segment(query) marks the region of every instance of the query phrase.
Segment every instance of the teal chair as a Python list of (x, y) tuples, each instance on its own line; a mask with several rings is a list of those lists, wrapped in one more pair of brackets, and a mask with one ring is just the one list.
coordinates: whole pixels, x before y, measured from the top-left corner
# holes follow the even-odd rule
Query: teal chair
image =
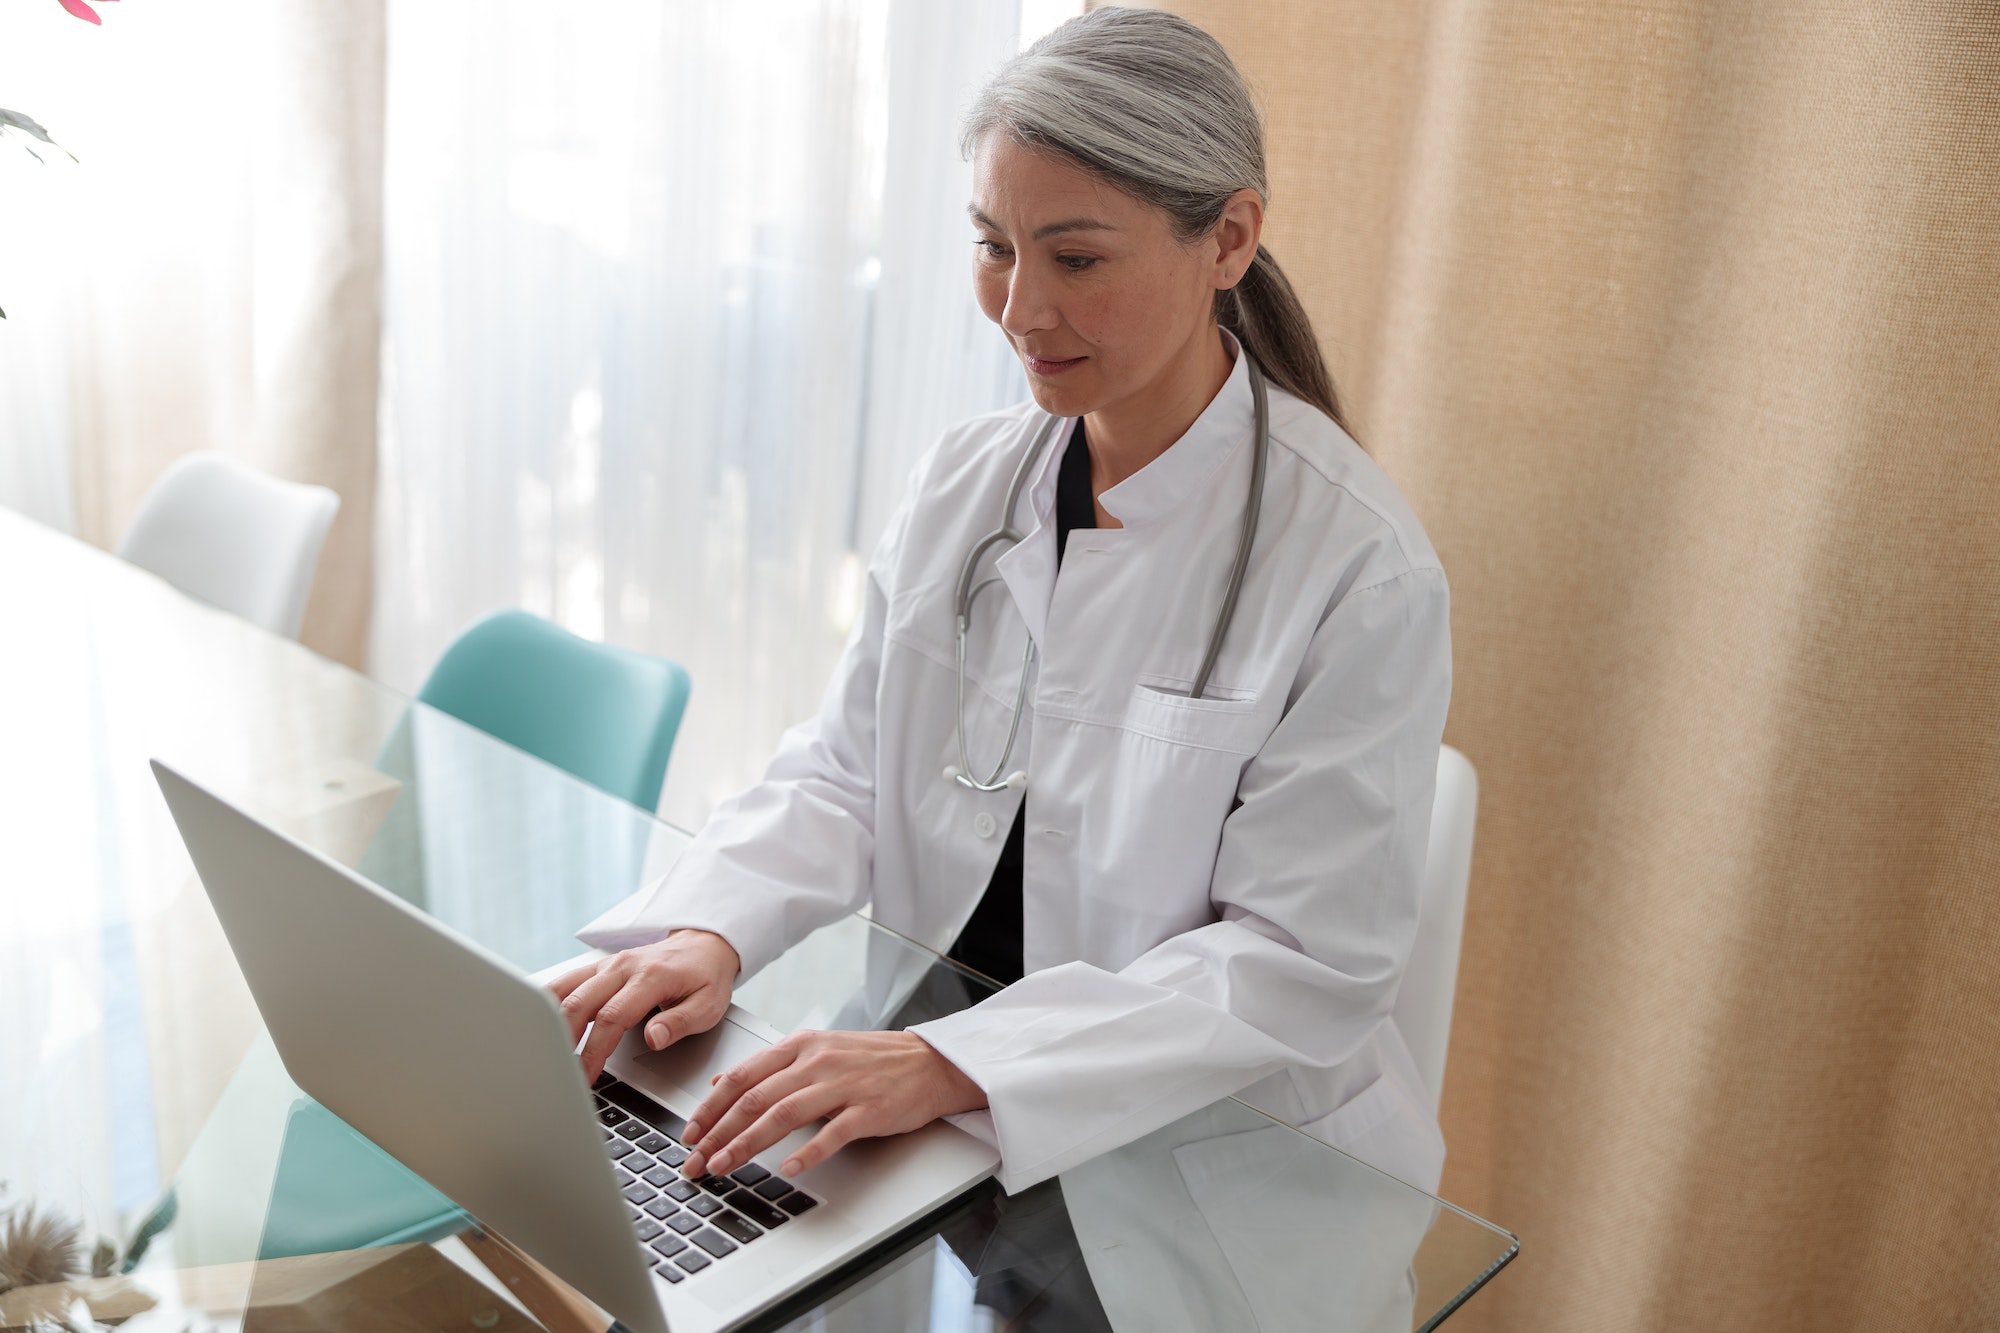
[[(529, 612), (511, 609), (490, 614), (463, 630), (437, 662), (417, 697), (650, 813), (656, 809), (669, 758), (692, 686), (687, 670), (670, 660), (587, 640)], [(258, 1248), (259, 1259), (326, 1253), (399, 1242), (437, 1240), (471, 1226), (470, 1216), (309, 1098), (293, 1107)], [(126, 1260), (129, 1271), (153, 1234), (171, 1223), (176, 1207), (171, 1189), (140, 1230)]]
[(532, 613), (512, 608), (489, 614), (463, 631), (434, 666), (418, 698), (649, 812), (656, 810), (668, 761), (692, 685), (687, 670), (671, 660), (584, 639)]
[[(489, 614), (460, 633), (435, 665), (419, 692), (418, 700), (487, 732), (645, 810), (654, 811), (691, 687), (689, 672), (670, 660), (587, 640), (527, 611), (509, 609)], [(315, 1102), (296, 1107), (281, 1158), (260, 1258), (303, 1255), (451, 1235), (472, 1223), (468, 1216)]]

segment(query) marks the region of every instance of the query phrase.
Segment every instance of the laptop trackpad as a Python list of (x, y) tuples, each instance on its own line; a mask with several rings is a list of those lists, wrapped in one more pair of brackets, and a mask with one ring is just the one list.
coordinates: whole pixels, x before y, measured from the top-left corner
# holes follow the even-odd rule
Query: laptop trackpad
[(768, 1042), (726, 1018), (709, 1031), (684, 1038), (661, 1052), (648, 1049), (638, 1027), (628, 1032), (616, 1052), (636, 1076), (626, 1080), (652, 1093), (677, 1092), (683, 1114), (691, 1113), (709, 1095), (711, 1077), (768, 1048)]

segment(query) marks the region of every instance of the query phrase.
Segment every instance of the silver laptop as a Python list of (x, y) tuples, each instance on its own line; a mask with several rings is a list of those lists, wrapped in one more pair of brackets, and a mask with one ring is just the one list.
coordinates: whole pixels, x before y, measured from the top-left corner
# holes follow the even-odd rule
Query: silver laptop
[(278, 832), (154, 758), (153, 771), (286, 1070), (300, 1088), (636, 1333), (706, 1333), (755, 1314), (991, 1175), (997, 1160), (989, 1146), (941, 1120), (909, 1135), (857, 1141), (794, 1179), (777, 1175), (777, 1165), (820, 1127), (801, 1128), (727, 1177), (683, 1182), (682, 1120), (702, 1101), (712, 1077), (780, 1036), (735, 1004), (713, 1031), (654, 1053), (631, 1031), (612, 1055), (596, 1087), (587, 1086), (554, 996), (494, 955), (348, 869)]

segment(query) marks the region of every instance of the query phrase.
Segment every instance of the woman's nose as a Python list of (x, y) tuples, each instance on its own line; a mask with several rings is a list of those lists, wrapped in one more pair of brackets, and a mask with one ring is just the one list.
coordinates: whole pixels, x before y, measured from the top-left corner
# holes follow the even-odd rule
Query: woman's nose
[(1017, 340), (1056, 326), (1060, 321), (1049, 299), (1047, 284), (1017, 263), (1009, 278), (1006, 300), (1000, 322), (1003, 329)]

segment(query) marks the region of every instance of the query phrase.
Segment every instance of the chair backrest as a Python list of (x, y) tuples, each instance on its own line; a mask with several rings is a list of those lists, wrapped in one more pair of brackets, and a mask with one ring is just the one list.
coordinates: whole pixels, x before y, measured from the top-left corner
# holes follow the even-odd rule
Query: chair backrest
[(527, 611), (509, 609), (490, 614), (465, 629), (440, 658), (419, 692), (418, 698), (650, 812), (657, 806), (667, 764), (692, 684), (687, 670), (671, 660), (588, 640)]
[(187, 594), (291, 638), (296, 639), (327, 532), (340, 503), (337, 494), (328, 488), (275, 478), (214, 451), (204, 450), (180, 456), (164, 471), (145, 498), (116, 551), (123, 558), (158, 575)]
[(1436, 791), (1424, 876), (1420, 892), (1419, 921), (1415, 943), (1391, 1014), (1423, 1077), (1434, 1113), (1440, 1100), (1456, 984), (1477, 806), (1477, 778), (1473, 766), (1462, 752), (1445, 745), (1440, 751)]

